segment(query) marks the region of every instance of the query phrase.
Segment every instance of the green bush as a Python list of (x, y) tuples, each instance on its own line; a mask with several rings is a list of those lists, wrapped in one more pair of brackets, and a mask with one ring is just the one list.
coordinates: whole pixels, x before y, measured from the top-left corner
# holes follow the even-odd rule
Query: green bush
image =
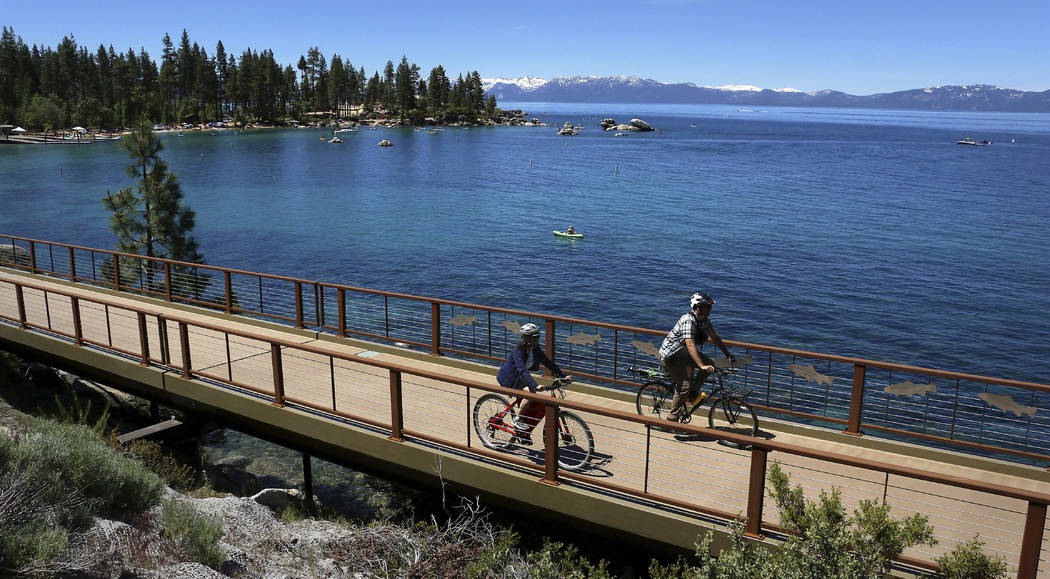
[(71, 493), (81, 494), (88, 499), (86, 512), (73, 514), (96, 515), (125, 520), (159, 503), (163, 487), (162, 479), (133, 460), (111, 451), (96, 432), (83, 425), (61, 424), (46, 420), (35, 420), (29, 433), (16, 448), (16, 461), (43, 485), (58, 481)]
[(219, 567), (225, 558), (224, 552), (218, 544), (223, 535), (223, 525), (221, 520), (199, 513), (191, 503), (174, 500), (164, 502), (161, 511), (161, 519), (165, 532), (174, 542), (188, 559), (215, 569)]
[(179, 463), (174, 457), (164, 452), (162, 446), (157, 442), (143, 439), (139, 439), (126, 444), (122, 449), (123, 452), (163, 479), (169, 487), (181, 492), (185, 492), (198, 489), (201, 485), (200, 478), (191, 466)]
[(959, 544), (952, 552), (936, 559), (940, 567), (935, 577), (947, 579), (993, 579), (1006, 576), (1007, 566), (1004, 559), (997, 557), (990, 557), (981, 551), (984, 544), (976, 537), (967, 542)]

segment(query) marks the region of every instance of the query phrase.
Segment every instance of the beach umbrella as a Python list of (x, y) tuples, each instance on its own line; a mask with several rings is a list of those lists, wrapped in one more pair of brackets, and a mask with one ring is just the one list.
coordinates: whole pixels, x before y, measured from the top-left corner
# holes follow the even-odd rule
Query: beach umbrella
[(17, 133), (25, 133), (28, 131), (20, 126), (13, 129), (12, 132)]

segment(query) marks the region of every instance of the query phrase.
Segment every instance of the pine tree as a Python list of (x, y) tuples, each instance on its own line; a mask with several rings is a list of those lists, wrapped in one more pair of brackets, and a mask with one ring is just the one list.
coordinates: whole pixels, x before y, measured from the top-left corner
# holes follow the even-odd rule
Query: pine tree
[[(159, 156), (164, 144), (155, 135), (147, 120), (142, 119), (132, 132), (122, 142), (132, 162), (127, 167), (127, 174), (137, 180), (135, 187), (127, 187), (113, 194), (108, 191), (102, 202), (107, 211), (111, 212), (110, 228), (118, 237), (117, 250), (124, 253), (196, 263), (203, 263), (196, 240), (189, 235), (195, 224), (195, 212), (182, 203), (183, 194), (176, 175)], [(122, 258), (120, 262), (120, 275), (122, 284), (137, 279), (143, 290), (160, 291), (162, 286), (156, 279), (163, 266), (153, 261)], [(171, 286), (174, 294), (199, 298), (208, 280), (196, 275), (196, 268), (181, 266), (173, 268)]]

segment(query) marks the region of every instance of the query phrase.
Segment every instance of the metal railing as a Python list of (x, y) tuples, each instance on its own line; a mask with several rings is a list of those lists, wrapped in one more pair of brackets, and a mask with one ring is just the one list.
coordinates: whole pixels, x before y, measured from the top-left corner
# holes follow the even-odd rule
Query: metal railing
[[(18, 237), (0, 236), (0, 265), (110, 289), (217, 309), (229, 313), (271, 320), (369, 340), (405, 344), (431, 353), (489, 361), (502, 360), (518, 341), (517, 327), (530, 321), (544, 326), (547, 354), (569, 373), (602, 385), (620, 389), (636, 386), (627, 367), (660, 364), (655, 351), (665, 331), (510, 309), (159, 259)], [(732, 378), (732, 384), (754, 390), (752, 401), (760, 412), (820, 426), (840, 428), (853, 435), (867, 434), (919, 440), (925, 444), (1008, 458), (1032, 464), (1050, 465), (1050, 385), (982, 376), (726, 340), (727, 345), (743, 350), (751, 364)]]
[[(542, 471), (541, 481), (580, 483), (730, 520), (742, 518), (748, 535), (760, 539), (764, 531), (782, 531), (778, 523), (767, 516), (764, 505), (769, 453), (779, 453), (788, 469), (820, 473), (831, 465), (852, 469), (849, 479), (858, 498), (884, 499), (898, 488), (940, 505), (949, 500), (968, 517), (995, 526), (1002, 552), (1016, 556), (1012, 563), (1019, 577), (1036, 577), (1043, 554), (1049, 494), (789, 444), (687, 425), (672, 425), (680, 438), (666, 437), (652, 427), (669, 427), (667, 422), (619, 410), (509, 390), (493, 384), (343, 352), (336, 346), (301, 344), (246, 326), (244, 330), (198, 321), (135, 302), (87, 296), (38, 284), (0, 279), (0, 319), (27, 331), (43, 331), (81, 346), (92, 346), (124, 355), (140, 364), (170, 367), (187, 379), (201, 379), (217, 388), (232, 387), (247, 391), (276, 406), (295, 405), (381, 429), (395, 442), (427, 441), (519, 467)], [(470, 429), (471, 404), (478, 391), (518, 396), (547, 404), (541, 463), (484, 449)], [(596, 476), (559, 470), (555, 414), (563, 408), (582, 414), (604, 437), (602, 447), (616, 449), (617, 456), (605, 455), (606, 464), (616, 462), (616, 476)], [(932, 567), (933, 554), (924, 551), (902, 560), (913, 565)], [(734, 471), (747, 484), (733, 489), (719, 470)], [(668, 459), (667, 444), (697, 457)], [(750, 450), (730, 450), (712, 443), (718, 439), (745, 446)], [(969, 520), (953, 530), (973, 534)], [(921, 490), (912, 482), (921, 480), (937, 488)], [(709, 486), (696, 484), (705, 475), (713, 481)], [(931, 509), (922, 505), (907, 510), (924, 513)], [(596, 471), (602, 471), (602, 458), (596, 458)], [(817, 476), (825, 482), (832, 476), (825, 472)], [(689, 495), (698, 486), (702, 494)], [(956, 544), (966, 538), (944, 541)], [(955, 496), (964, 491), (974, 496)]]

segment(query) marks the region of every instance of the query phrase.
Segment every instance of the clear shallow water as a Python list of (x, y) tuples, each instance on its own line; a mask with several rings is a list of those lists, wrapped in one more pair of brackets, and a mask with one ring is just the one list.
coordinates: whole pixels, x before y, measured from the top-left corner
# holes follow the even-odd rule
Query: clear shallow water
[[(164, 158), (179, 175), (189, 205), (198, 212), (196, 235), (210, 264), (662, 329), (681, 315), (690, 292), (703, 288), (719, 300), (713, 318), (721, 334), (730, 339), (1050, 383), (1043, 361), (1050, 353), (1050, 231), (1050, 115), (946, 113), (801, 108), (531, 103), (518, 107), (554, 125), (567, 121), (586, 125), (578, 137), (559, 137), (553, 128), (502, 127), (422, 133), (408, 129), (362, 130), (333, 145), (319, 140), (330, 132), (310, 129), (165, 136)], [(130, 183), (119, 143), (84, 146), (0, 146), (0, 232), (97, 247), (114, 247), (99, 198)], [(616, 136), (597, 127), (602, 117), (644, 119), (662, 132)], [(587, 236), (581, 241), (555, 240), (550, 232), (572, 223)], [(965, 136), (995, 141), (990, 147), (959, 147), (954, 141)], [(382, 137), (396, 146), (375, 147)]]

